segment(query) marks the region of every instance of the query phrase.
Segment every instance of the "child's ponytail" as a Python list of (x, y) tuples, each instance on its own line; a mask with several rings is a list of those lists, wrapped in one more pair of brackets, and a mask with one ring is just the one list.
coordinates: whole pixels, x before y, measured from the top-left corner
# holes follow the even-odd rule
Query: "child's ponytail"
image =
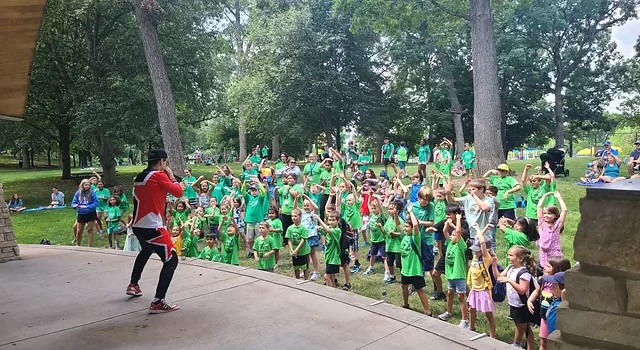
[(530, 250), (526, 249), (525, 250), (523, 257), (523, 262), (525, 267), (530, 274), (535, 277), (538, 275), (537, 263)]

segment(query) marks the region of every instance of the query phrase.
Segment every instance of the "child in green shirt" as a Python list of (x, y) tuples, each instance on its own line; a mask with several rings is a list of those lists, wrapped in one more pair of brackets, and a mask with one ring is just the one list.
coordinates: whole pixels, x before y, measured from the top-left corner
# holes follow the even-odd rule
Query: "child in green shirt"
[[(121, 217), (122, 213), (119, 206), (119, 199), (115, 196), (111, 196), (108, 200), (108, 206), (105, 212), (105, 220), (107, 224), (107, 229), (109, 245), (109, 248), (120, 249), (119, 245), (118, 236), (118, 232), (120, 228), (120, 223), (126, 225), (126, 223)], [(114, 244), (114, 240), (115, 242), (115, 247)]]
[(466, 298), (466, 288), (467, 266), (466, 256), (467, 246), (465, 240), (462, 236), (462, 214), (456, 214), (455, 229), (450, 237), (447, 226), (453, 225), (453, 221), (449, 220), (445, 223), (445, 227), (443, 233), (448, 245), (445, 255), (445, 273), (448, 283), (447, 311), (437, 317), (444, 321), (448, 321), (451, 317), (454, 299), (456, 294), (460, 304), (462, 319), (459, 326), (466, 329), (469, 325), (468, 318), (468, 310)]
[(474, 174), (475, 164), (475, 154), (471, 149), (471, 147), (469, 143), (465, 143), (464, 146), (464, 150), (462, 154), (461, 155), (462, 160), (464, 164), (464, 168), (467, 176), (467, 178), (471, 178), (475, 176)]
[(413, 285), (419, 297), (423, 307), (423, 313), (431, 317), (432, 315), (426, 293), (423, 291), (426, 285), (424, 277), (424, 272), (421, 259), (421, 244), (423, 244), (420, 234), (418, 221), (413, 210), (413, 204), (409, 203), (407, 207), (410, 219), (405, 222), (404, 227), (405, 234), (402, 238), (401, 245), (401, 284), (403, 301), (402, 308), (409, 308), (408, 298), (409, 296), (409, 286)]
[(106, 214), (108, 206), (108, 200), (111, 196), (110, 191), (104, 187), (104, 184), (102, 180), (98, 180), (96, 184), (97, 186), (95, 192), (96, 196), (98, 199), (99, 203), (96, 209), (98, 229), (98, 232), (102, 238), (102, 234), (104, 227), (102, 223), (102, 219), (105, 218), (106, 220)]
[(308, 233), (306, 227), (301, 224), (301, 210), (297, 208), (294, 208), (291, 213), (292, 225), (288, 227), (285, 236), (288, 240), (288, 245), (291, 253), (295, 279), (296, 278), (300, 278), (300, 273), (302, 270), (305, 281), (309, 279), (308, 262), (310, 248), (307, 241), (308, 237)]
[(371, 194), (368, 198), (369, 202), (368, 205), (370, 210), (369, 221), (369, 225), (371, 244), (370, 253), (369, 251), (370, 259), (369, 261), (370, 265), (363, 274), (368, 275), (374, 273), (374, 266), (377, 256), (381, 255), (383, 259), (383, 263), (385, 270), (385, 277), (388, 273), (388, 269), (386, 265), (387, 257), (386, 259), (385, 240), (385, 235), (383, 228), (387, 218), (382, 210), (382, 206), (378, 198)]
[(221, 258), (220, 257), (219, 251), (215, 244), (215, 238), (213, 234), (208, 234), (205, 239), (206, 241), (206, 245), (200, 253), (198, 259), (206, 260), (210, 261), (219, 262)]
[(325, 284), (330, 287), (335, 287), (335, 276), (339, 271), (341, 265), (340, 250), (340, 240), (342, 232), (339, 226), (339, 214), (336, 212), (327, 213), (327, 223), (321, 220), (318, 215), (314, 215), (320, 226), (320, 234), (325, 237), (325, 247), (326, 245), (325, 256), (326, 269), (324, 277)]
[(388, 284), (395, 283), (396, 279), (394, 268), (394, 261), (395, 263), (395, 267), (400, 268), (402, 267), (401, 262), (401, 248), (402, 232), (404, 225), (404, 220), (399, 215), (399, 203), (393, 201), (388, 204), (388, 218), (382, 229), (383, 233), (386, 238), (386, 244), (385, 249), (387, 256), (387, 266), (390, 274), (382, 281)]
[(253, 246), (253, 254), (254, 258), (257, 263), (257, 268), (260, 270), (273, 272), (276, 265), (275, 255), (278, 248), (272, 236), (269, 235), (269, 226), (265, 221), (258, 224), (259, 235), (255, 240)]
[(240, 245), (239, 240), (239, 234), (238, 227), (235, 221), (231, 219), (225, 221), (230, 221), (230, 225), (227, 227), (225, 239), (222, 243), (223, 251), (224, 251), (222, 261), (224, 263), (235, 265), (239, 265), (239, 255), (238, 253)]
[(277, 211), (276, 207), (270, 207), (268, 211), (268, 218), (267, 222), (269, 226), (269, 235), (273, 238), (275, 245), (275, 258), (276, 268), (279, 260), (279, 251), (283, 244), (283, 228), (282, 221), (278, 218)]

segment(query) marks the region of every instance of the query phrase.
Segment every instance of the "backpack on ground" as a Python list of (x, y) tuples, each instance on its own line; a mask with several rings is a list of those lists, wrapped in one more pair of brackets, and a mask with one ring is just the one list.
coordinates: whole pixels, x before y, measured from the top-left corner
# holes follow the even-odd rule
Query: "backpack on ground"
[[(537, 299), (533, 302), (534, 306), (534, 310), (533, 314), (529, 313), (529, 322), (534, 324), (540, 326), (541, 322), (540, 311), (541, 307), (539, 299)], [(532, 275), (529, 281), (529, 292), (527, 296), (527, 294), (519, 294), (520, 300), (524, 304), (526, 308), (528, 304), (528, 295), (531, 295), (536, 289), (537, 287), (536, 277)], [(525, 273), (529, 273), (527, 269), (526, 268), (519, 270), (516, 276), (516, 284), (519, 284), (521, 276)]]
[(410, 241), (412, 248), (419, 258), (424, 272), (432, 271), (434, 267), (434, 262), (433, 247), (427, 243), (424, 239), (421, 238), (421, 248), (419, 252), (414, 242), (414, 238), (413, 234), (410, 238)]

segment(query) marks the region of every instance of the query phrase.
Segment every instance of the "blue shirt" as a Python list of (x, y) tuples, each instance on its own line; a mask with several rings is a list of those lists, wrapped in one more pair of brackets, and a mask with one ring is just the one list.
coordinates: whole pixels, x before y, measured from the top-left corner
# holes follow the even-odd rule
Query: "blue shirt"
[(51, 201), (53, 205), (54, 203), (54, 202), (59, 206), (64, 206), (64, 200), (65, 194), (59, 191), (57, 192), (59, 193), (52, 193), (51, 196)]
[(616, 163), (612, 164), (606, 163), (604, 166), (604, 176), (606, 176), (614, 178), (619, 177), (620, 172), (619, 165)]
[(556, 330), (557, 314), (557, 310), (561, 302), (561, 300), (559, 299), (555, 299), (551, 304), (547, 312), (546, 319), (549, 334)]
[(412, 184), (411, 189), (409, 201), (412, 203), (414, 203), (418, 201), (418, 193), (422, 186), (422, 184)]

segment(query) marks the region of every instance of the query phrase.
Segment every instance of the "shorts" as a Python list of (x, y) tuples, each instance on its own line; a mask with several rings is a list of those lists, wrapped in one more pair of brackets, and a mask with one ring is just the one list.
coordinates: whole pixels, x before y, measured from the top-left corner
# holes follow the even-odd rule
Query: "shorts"
[(270, 199), (274, 199), (275, 197), (275, 187), (271, 187), (271, 185), (268, 189), (269, 197)]
[(405, 276), (401, 274), (401, 284), (404, 285), (413, 285), (416, 290), (422, 289), (427, 285), (423, 276)]
[(114, 222), (116, 223), (110, 222), (108, 224), (107, 230), (107, 234), (109, 235), (116, 234), (119, 232), (120, 228), (119, 222)]
[(434, 268), (434, 270), (439, 272), (443, 274), (445, 273), (445, 254), (443, 254), (439, 260), (437, 262)]
[(384, 241), (380, 242), (374, 243), (372, 243), (369, 253), (370, 256), (375, 258), (375, 257), (379, 255), (382, 257), (386, 257), (385, 245), (386, 245)]
[(530, 320), (530, 314), (528, 309), (526, 305), (521, 307), (515, 307), (510, 305), (510, 315), (514, 322), (514, 323), (519, 324), (528, 324)]
[(456, 292), (458, 294), (465, 294), (466, 296), (466, 280), (464, 279), (452, 279), (448, 280), (448, 290), (452, 290)]
[(292, 256), (292, 264), (294, 268), (298, 268), (303, 267), (304, 270), (306, 270), (306, 267), (308, 263), (308, 259), (309, 255), (308, 254), (304, 255)]
[(209, 226), (210, 234), (214, 236), (214, 239), (219, 240), (220, 237), (218, 229), (218, 225), (216, 224), (210, 224)]
[(516, 220), (515, 209), (499, 209), (498, 212), (498, 216), (499, 218), (503, 217), (508, 218), (512, 220)]
[(464, 167), (465, 170), (468, 170), (476, 168), (475, 163), (470, 163), (472, 164), (465, 164)]
[(78, 214), (77, 216), (77, 220), (75, 220), (79, 223), (86, 223), (94, 221), (98, 220), (97, 219), (97, 215), (96, 211), (93, 211), (93, 212), (82, 214)]
[(406, 167), (406, 161), (398, 161), (398, 167), (402, 170), (404, 170)]
[(547, 322), (545, 319), (541, 319), (540, 330), (539, 335), (541, 339), (547, 339), (549, 334), (549, 331)]
[(319, 243), (320, 239), (318, 235), (314, 236), (308, 237), (307, 241), (311, 249), (313, 249), (319, 247)]
[(388, 166), (386, 165), (393, 164), (394, 164), (394, 159), (392, 158), (383, 158), (383, 165)]
[(327, 264), (326, 267), (325, 274), (330, 275), (339, 273), (340, 265), (331, 264)]
[(387, 255), (387, 266), (391, 268), (394, 266), (394, 261), (395, 263), (396, 268), (402, 268), (401, 260), (401, 256), (400, 253), (396, 253), (388, 252)]
[(248, 241), (253, 241), (258, 235), (258, 224), (256, 223), (246, 223), (245, 230), (245, 236)]
[(349, 264), (351, 259), (350, 258), (349, 254), (341, 254), (340, 259), (341, 261), (341, 265)]
[(362, 215), (362, 220), (361, 218), (362, 225), (360, 229), (358, 230), (363, 231), (367, 231), (369, 228), (369, 219), (370, 219), (369, 215)]
[(359, 242), (358, 244), (359, 239), (359, 235), (358, 230), (354, 230), (353, 233), (353, 238), (351, 239), (349, 239), (350, 247), (353, 251), (358, 251), (359, 249)]

